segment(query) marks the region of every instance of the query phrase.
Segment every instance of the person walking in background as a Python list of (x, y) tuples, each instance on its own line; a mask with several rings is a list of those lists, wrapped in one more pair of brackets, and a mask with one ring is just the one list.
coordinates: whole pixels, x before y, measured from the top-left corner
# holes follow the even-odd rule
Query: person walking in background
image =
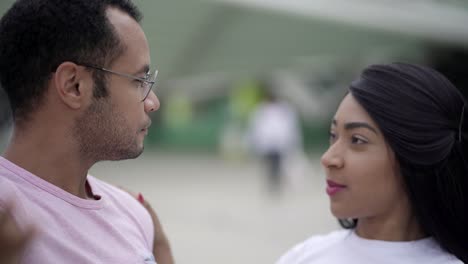
[(296, 111), (287, 103), (279, 99), (273, 91), (269, 89), (263, 89), (263, 98), (254, 110), (249, 121), (248, 136), (249, 145), (253, 148), (254, 152), (261, 157), (268, 175), (268, 182), (269, 190), (273, 193), (277, 193), (281, 190), (282, 182), (284, 181), (285, 167), (285, 161), (289, 156), (302, 149), (302, 140), (300, 130), (299, 120)]
[(330, 146), (320, 159), (325, 171), (331, 212), (347, 230), (335, 231), (327, 235), (315, 236), (296, 246), (279, 259), (278, 264), (313, 264), (356, 263), (363, 264), (388, 263), (411, 264), (415, 263), (436, 264), (455, 264), (468, 263), (468, 148), (468, 104), (461, 94), (444, 76), (432, 69), (422, 66), (400, 63), (386, 65), (374, 65), (365, 69), (359, 77), (350, 84), (349, 91), (340, 104), (331, 123), (330, 134)]
[(168, 240), (154, 211), (141, 194), (134, 198), (128, 193), (89, 175), (88, 171), (97, 161), (135, 159), (143, 152), (143, 142), (151, 123), (150, 114), (160, 108), (159, 100), (152, 90), (157, 71), (150, 70), (150, 53), (146, 37), (139, 23), (142, 15), (130, 0), (17, 0), (0, 20), (0, 83), (9, 99), (13, 115), (13, 135), (0, 161), (0, 259), (2, 263), (66, 263), (147, 263), (172, 264), (173, 259)]

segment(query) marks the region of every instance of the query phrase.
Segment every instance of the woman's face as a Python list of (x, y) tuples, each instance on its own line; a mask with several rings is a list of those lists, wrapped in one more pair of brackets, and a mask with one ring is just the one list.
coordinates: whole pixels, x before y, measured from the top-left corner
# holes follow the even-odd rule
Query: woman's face
[(341, 103), (333, 119), (330, 131), (330, 146), (320, 159), (325, 170), (327, 178), (327, 187), (326, 191), (330, 198), (332, 214), (339, 219), (355, 218), (360, 219), (391, 215), (396, 212), (402, 212), (401, 207), (406, 205), (406, 195), (403, 188), (393, 152), (386, 142), (380, 130), (368, 114), (357, 102), (352, 95), (348, 94)]

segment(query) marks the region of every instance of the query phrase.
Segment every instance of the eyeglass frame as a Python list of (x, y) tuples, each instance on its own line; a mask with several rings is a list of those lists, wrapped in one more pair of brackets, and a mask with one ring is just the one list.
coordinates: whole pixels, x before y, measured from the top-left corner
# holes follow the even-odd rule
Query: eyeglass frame
[(103, 71), (109, 73), (135, 80), (140, 81), (142, 86), (144, 84), (149, 84), (149, 88), (147, 92), (145, 92), (145, 95), (141, 101), (142, 102), (144, 102), (147, 98), (153, 87), (156, 81), (159, 70), (155, 69), (152, 76), (149, 69), (147, 73), (146, 73), (148, 77), (154, 76), (152, 81), (144, 78), (139, 77), (125, 73), (114, 71), (106, 68), (93, 65), (89, 64), (79, 63), (76, 64), (86, 67)]

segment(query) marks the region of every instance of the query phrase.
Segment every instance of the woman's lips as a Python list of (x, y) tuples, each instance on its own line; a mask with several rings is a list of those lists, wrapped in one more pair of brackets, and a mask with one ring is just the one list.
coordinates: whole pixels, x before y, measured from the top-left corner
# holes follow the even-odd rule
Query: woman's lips
[(329, 196), (333, 196), (334, 195), (345, 188), (346, 188), (346, 185), (339, 184), (333, 181), (329, 180), (327, 180), (327, 184), (326, 191)]

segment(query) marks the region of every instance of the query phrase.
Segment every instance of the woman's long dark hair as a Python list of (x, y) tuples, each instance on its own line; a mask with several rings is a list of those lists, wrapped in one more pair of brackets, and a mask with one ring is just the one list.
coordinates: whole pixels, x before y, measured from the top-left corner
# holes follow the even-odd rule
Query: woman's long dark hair
[[(444, 76), (432, 69), (416, 65), (396, 63), (385, 65), (373, 65), (365, 69), (359, 78), (352, 82), (349, 89), (351, 94), (376, 122), (396, 156), (411, 206), (423, 231), (437, 241), (443, 249), (453, 254), (464, 262), (468, 263), (468, 150), (468, 105), (461, 94)], [(349, 228), (356, 227), (357, 219), (339, 220), (343, 227)]]

